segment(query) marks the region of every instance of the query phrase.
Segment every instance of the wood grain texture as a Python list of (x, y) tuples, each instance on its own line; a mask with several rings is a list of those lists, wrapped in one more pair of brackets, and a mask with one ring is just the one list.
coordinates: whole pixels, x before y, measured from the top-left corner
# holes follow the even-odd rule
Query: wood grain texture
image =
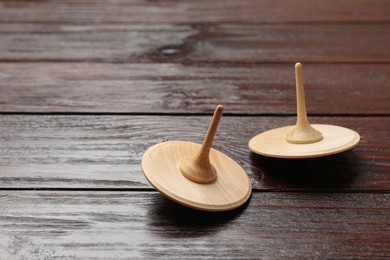
[[(0, 63), (0, 112), (103, 112), (130, 113), (134, 112), (151, 113), (182, 113), (195, 112), (210, 113), (212, 107), (219, 103), (224, 104), (229, 114), (296, 114), (296, 101), (294, 71), (293, 64), (225, 65), (204, 64), (200, 65), (186, 65), (166, 63), (134, 64), (59, 63), (22, 62), (20, 63)], [(307, 109), (310, 114), (388, 114), (390, 110), (390, 64), (306, 64), (304, 78)]]
[(0, 61), (74, 61), (103, 62), (168, 62), (192, 64), (197, 63), (222, 63), (231, 64), (240, 63), (283, 62), (320, 62), (345, 63), (368, 62), (375, 63), (390, 62), (389, 44), (390, 40), (390, 24), (340, 24), (336, 26), (324, 24), (319, 24), (315, 26), (309, 24), (281, 25), (235, 24), (192, 25), (156, 24), (151, 25), (141, 24), (106, 24), (100, 25), (90, 24), (74, 25), (52, 24), (21, 24), (0, 24)]
[(2, 239), (0, 241), (0, 258), (11, 255), (19, 259), (27, 258), (52, 259), (56, 258), (89, 259), (116, 259), (168, 257), (195, 258), (207, 257), (237, 259), (241, 257), (259, 259), (385, 259), (390, 256), (390, 194), (255, 193), (246, 208), (223, 214), (197, 212), (177, 205), (152, 192), (22, 192), (12, 192), (0, 191), (0, 223)]
[[(201, 143), (211, 117), (207, 116), (65, 116), (0, 115), (0, 178), (1, 188), (115, 188), (126, 189), (151, 188), (142, 174), (141, 157), (148, 147), (164, 141), (177, 140)], [(360, 144), (350, 151), (337, 155), (314, 159), (302, 160), (287, 160), (267, 158), (250, 153), (247, 142), (256, 134), (274, 128), (295, 123), (295, 117), (230, 117), (224, 116), (220, 123), (213, 147), (234, 159), (249, 174), (254, 189), (303, 190), (390, 190), (389, 181), (390, 140), (389, 131), (390, 119), (386, 117), (311, 117), (311, 123), (325, 123), (339, 125), (356, 130), (362, 137)], [(225, 106), (225, 112), (230, 110)]]
[[(0, 259), (132, 259), (136, 258), (307, 259), (390, 259), (390, 91), (390, 5), (388, 0), (330, 0), (324, 1), (298, 0), (208, 0), (190, 1), (161, 0), (59, 1), (0, 0)], [(249, 203), (242, 208), (223, 214), (203, 213), (184, 208), (162, 197), (146, 182), (141, 169), (141, 157), (149, 146), (171, 139), (201, 143), (211, 117), (207, 116), (217, 104), (224, 104), (226, 112), (219, 127), (213, 147), (233, 158), (249, 175), (254, 192)], [(362, 137), (360, 144), (350, 151), (321, 158), (298, 160), (275, 159), (256, 155), (248, 150), (248, 140), (260, 132), (295, 123), (295, 96), (293, 63), (304, 62), (307, 108), (311, 123), (339, 125), (356, 130)]]
[(156, 1), (140, 0), (126, 1), (122, 0), (110, 1), (79, 1), (69, 0), (57, 2), (52, 1), (2, 0), (0, 4), (0, 22), (69, 23), (161, 23), (224, 23), (228, 22), (243, 23), (286, 23), (319, 22), (323, 23), (342, 22), (378, 22), (389, 21), (390, 10), (387, 0), (330, 0), (318, 3), (308, 0), (299, 1), (267, 0), (243, 0), (237, 1), (227, 0), (210, 1), (206, 0), (194, 1)]

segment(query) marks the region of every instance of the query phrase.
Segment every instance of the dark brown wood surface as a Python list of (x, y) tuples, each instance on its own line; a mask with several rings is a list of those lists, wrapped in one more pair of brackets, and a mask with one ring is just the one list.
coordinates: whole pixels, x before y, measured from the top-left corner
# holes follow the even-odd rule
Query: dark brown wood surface
[[(1, 188), (69, 188), (152, 189), (142, 174), (141, 159), (147, 148), (160, 142), (174, 140), (201, 142), (206, 131), (211, 116), (114, 116), (16, 115), (2, 115), (0, 119), (0, 173)], [(389, 191), (390, 139), (388, 133), (390, 125), (390, 117), (312, 117), (312, 123), (326, 123), (345, 126), (354, 129), (360, 133), (362, 138), (360, 145), (352, 150), (338, 155), (306, 160), (288, 160), (268, 158), (251, 153), (248, 148), (249, 139), (259, 133), (274, 128), (294, 124), (295, 117), (223, 117), (216, 136), (214, 147), (230, 156), (242, 166), (250, 176), (254, 190), (368, 190)]]
[[(223, 65), (208, 64), (204, 65), (187, 65), (168, 63), (135, 64), (80, 63), (24, 62), (18, 63), (8, 62), (0, 64), (0, 112), (33, 112), (144, 113), (211, 113), (215, 104), (220, 103), (226, 106), (225, 114), (254, 114), (293, 115), (296, 110), (296, 101), (294, 71), (293, 64)], [(386, 64), (306, 64), (304, 68), (304, 72), (308, 112), (312, 114), (388, 115), (390, 110), (390, 67)]]
[[(59, 1), (0, 0), (0, 259), (132, 259), (136, 258), (305, 259), (390, 259), (390, 2), (386, 0), (345, 0), (311, 1), (254, 0), (178, 1), (169, 0)], [(140, 164), (143, 153), (150, 145), (169, 140), (181, 140), (201, 142), (216, 104), (226, 107), (213, 147), (230, 156), (246, 170), (253, 184), (253, 194), (248, 204), (232, 212), (213, 214), (186, 209), (164, 198), (151, 187), (143, 176)], [(266, 130), (295, 123), (294, 64), (303, 61), (307, 103), (311, 122), (341, 125), (358, 131), (362, 138), (360, 144), (350, 151), (322, 158), (303, 160), (272, 159), (251, 153), (246, 145), (251, 137)]]
[(151, 25), (139, 24), (118, 25), (114, 24), (63, 25), (53, 24), (7, 24), (0, 26), (0, 60), (7, 61), (66, 61), (130, 63), (139, 62), (178, 62), (186, 64), (202, 63), (249, 64), (264, 62), (271, 63), (287, 62), (292, 63), (299, 61), (303, 62), (350, 63), (390, 62), (390, 51), (386, 43), (390, 41), (390, 24), (341, 24), (335, 25), (321, 24), (314, 26), (310, 24), (287, 24), (277, 25), (247, 24), (187, 25), (155, 24)]
[(0, 193), (1, 205), (0, 227), (3, 236), (0, 242), (0, 255), (8, 257), (49, 259), (60, 258), (119, 259), (132, 257), (137, 258), (225, 258), (235, 259), (267, 257), (267, 259), (327, 259), (386, 258), (390, 253), (390, 194), (294, 193), (254, 193), (249, 204), (238, 210), (224, 214), (214, 214), (197, 212), (177, 205), (158, 194), (150, 192), (26, 191), (15, 191), (11, 193), (4, 191)]
[(120, 0), (110, 1), (109, 5), (104, 1), (92, 1), (63, 0), (58, 3), (52, 1), (10, 0), (1, 0), (0, 22), (6, 22), (53, 23), (133, 23), (198, 23), (224, 23), (228, 22), (241, 23), (306, 23), (363, 22), (390, 22), (390, 8), (387, 0), (330, 0), (317, 3), (310, 0), (293, 0), (288, 2), (281, 0), (242, 0), (238, 1), (232, 0), (202, 0), (194, 1), (190, 0), (180, 1), (169, 0), (165, 1), (131, 0), (132, 1)]

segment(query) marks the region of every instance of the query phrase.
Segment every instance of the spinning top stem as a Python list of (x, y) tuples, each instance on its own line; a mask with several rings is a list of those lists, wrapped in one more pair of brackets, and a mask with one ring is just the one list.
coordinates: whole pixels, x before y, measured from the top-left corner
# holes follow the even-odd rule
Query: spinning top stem
[(302, 72), (302, 67), (301, 63), (296, 63), (295, 68), (296, 86), (297, 108), (297, 122), (295, 127), (288, 133), (286, 138), (287, 142), (295, 144), (302, 144), (313, 143), (322, 140), (323, 137), (321, 133), (312, 127), (309, 122), (307, 116), (305, 100)]
[(179, 166), (182, 174), (187, 178), (195, 182), (204, 184), (214, 182), (217, 177), (217, 172), (214, 166), (210, 162), (209, 155), (211, 146), (223, 112), (223, 105), (218, 105), (215, 110), (213, 117), (208, 130), (201, 147), (198, 152), (195, 156), (190, 158), (186, 158), (181, 161)]

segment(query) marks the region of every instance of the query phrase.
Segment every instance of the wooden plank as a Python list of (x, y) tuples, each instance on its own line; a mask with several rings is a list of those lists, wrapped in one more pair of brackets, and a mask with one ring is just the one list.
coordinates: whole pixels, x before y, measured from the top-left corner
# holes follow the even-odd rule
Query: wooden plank
[[(143, 176), (140, 163), (143, 154), (149, 146), (165, 141), (177, 140), (201, 142), (207, 129), (211, 116), (110, 116), (0, 115), (0, 188), (98, 188), (127, 189), (152, 188)], [(269, 159), (251, 154), (247, 146), (249, 139), (259, 133), (273, 128), (295, 123), (295, 117), (224, 117), (221, 121), (213, 147), (230, 156), (242, 166), (250, 176), (254, 189), (268, 190), (272, 189), (285, 190), (385, 190), (390, 191), (390, 137), (389, 133), (390, 117), (311, 117), (311, 123), (326, 123), (344, 126), (358, 131), (362, 137), (361, 143), (351, 151), (337, 155), (314, 159), (298, 160)], [(224, 110), (229, 113), (229, 106)]]
[(11, 255), (20, 259), (28, 258), (107, 259), (171, 257), (190, 258), (204, 257), (238, 259), (243, 257), (261, 259), (355, 259), (359, 258), (376, 259), (387, 259), (390, 255), (390, 194), (325, 194), (295, 193), (254, 193), (247, 208), (223, 214), (201, 213), (181, 207), (153, 192), (47, 192), (15, 192), (0, 191), (0, 223), (2, 238), (0, 242), (0, 257)]
[(9, 1), (1, 0), (0, 5), (0, 22), (69, 23), (172, 23), (223, 23), (227, 22), (246, 23), (281, 23), (324, 22), (328, 23), (335, 22), (378, 22), (389, 21), (390, 10), (387, 0), (330, 0), (319, 3), (308, 0), (296, 1), (270, 0), (242, 0), (238, 1), (230, 0), (224, 0), (210, 1), (206, 0), (194, 1), (149, 1), (145, 0), (121, 1), (74, 1), (70, 0), (57, 2), (47, 1), (31, 1), (27, 0)]
[[(294, 114), (296, 110), (294, 68), (293, 64), (282, 64), (222, 66), (216, 65), (188, 66), (177, 64), (146, 64), (50, 63), (25, 63), (0, 63), (0, 112), (66, 112), (165, 113), (210, 113), (212, 107), (217, 103), (225, 104), (230, 114)], [(309, 114), (388, 114), (390, 110), (390, 64), (306, 64), (304, 68), (304, 80)]]
[(390, 24), (341, 24), (336, 26), (320, 24), (314, 26), (310, 24), (283, 25), (233, 24), (203, 25), (183, 25), (161, 24), (156, 25), (138, 24), (117, 25), (113, 24), (95, 25), (31, 24), (0, 24), (0, 61), (67, 61), (132, 62), (169, 62), (190, 64), (195, 63), (214, 63), (233, 64), (271, 62), (330, 62), (334, 63), (377, 62), (390, 62), (389, 44), (390, 40)]

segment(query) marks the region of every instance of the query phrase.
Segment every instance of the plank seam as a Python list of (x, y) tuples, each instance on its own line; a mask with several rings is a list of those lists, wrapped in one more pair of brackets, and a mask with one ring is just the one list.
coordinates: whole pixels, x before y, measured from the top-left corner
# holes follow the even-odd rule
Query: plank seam
[[(100, 192), (142, 192), (159, 193), (155, 189), (151, 188), (71, 188), (49, 187), (34, 187), (28, 188), (30, 187), (16, 188), (0, 187), (0, 191), (80, 191), (89, 192), (93, 191)], [(329, 189), (331, 190), (321, 189), (253, 189), (251, 193), (264, 193), (268, 192), (283, 193), (289, 192), (302, 193), (335, 193), (333, 194), (340, 193), (362, 193), (385, 194), (390, 193), (390, 190), (335, 190)]]
[[(365, 20), (333, 21), (288, 21), (257, 21), (253, 22), (247, 21), (207, 21), (185, 22), (157, 22), (105, 22), (97, 25), (116, 26), (139, 25), (166, 25), (189, 26), (205, 26), (228, 25), (285, 25), (351, 25), (386, 25), (390, 24), (390, 20)], [(0, 21), (0, 24), (9, 25), (22, 25), (26, 24), (39, 25), (47, 25), (48, 23), (54, 25), (61, 25), (84, 26), (95, 26), (98, 24), (91, 22), (81, 22), (59, 21), (27, 21), (29, 20), (21, 21), (7, 21), (3, 20), (5, 21)]]
[[(212, 113), (200, 112), (191, 113), (185, 112), (120, 112), (32, 112), (4, 111), (0, 111), (0, 115), (31, 115), (54, 116), (56, 115), (61, 116), (70, 116), (74, 115), (81, 116), (212, 116)], [(353, 114), (343, 113), (338, 114), (318, 113), (312, 113), (307, 116), (316, 117), (377, 117), (389, 117), (390, 113)], [(296, 116), (296, 113), (281, 113), (277, 114), (269, 113), (232, 113), (226, 112), (222, 115), (230, 117), (291, 117)]]
[[(174, 60), (166, 61), (168, 60), (163, 60), (144, 61), (136, 63), (125, 60), (121, 61), (121, 60), (116, 61), (109, 58), (103, 59), (88, 58), (86, 59), (73, 59), (69, 60), (63, 59), (31, 59), (27, 60), (23, 59), (0, 59), (0, 63), (71, 63), (85, 63), (87, 62), (93, 64), (168, 64), (178, 64), (186, 66), (222, 66), (226, 67), (233, 66), (258, 66), (270, 64), (295, 64), (296, 60), (286, 60), (264, 61), (250, 61), (246, 62), (238, 61), (206, 61), (208, 62), (187, 60), (185, 59), (176, 61)], [(337, 64), (354, 65), (358, 64), (373, 65), (390, 64), (390, 58), (386, 58), (383, 60), (378, 60), (374, 61), (365, 59), (366, 60), (346, 61), (326, 61), (304, 60), (303, 62), (306, 64)]]

